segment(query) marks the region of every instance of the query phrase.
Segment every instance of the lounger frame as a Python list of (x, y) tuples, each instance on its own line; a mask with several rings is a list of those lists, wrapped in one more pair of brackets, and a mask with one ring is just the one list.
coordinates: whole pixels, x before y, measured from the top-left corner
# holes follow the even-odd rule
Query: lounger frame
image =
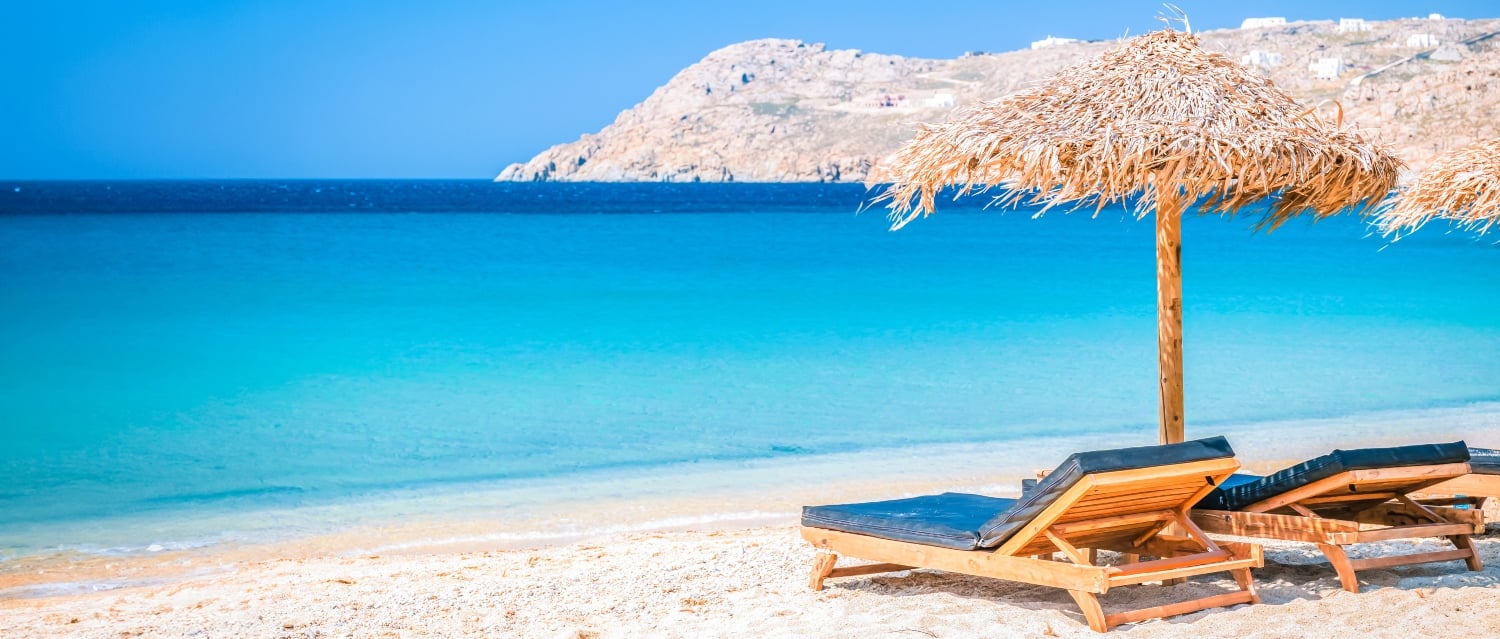
[[(1191, 521), (1187, 510), (1240, 466), (1232, 457), (1086, 475), (996, 549), (959, 550), (814, 527), (802, 527), (802, 536), (821, 551), (814, 561), (810, 587), (821, 591), (825, 579), (926, 568), (1067, 589), (1079, 606), (1090, 628), (1102, 632), (1121, 624), (1194, 612), (1209, 608), (1259, 602), (1249, 570), (1263, 565), (1262, 549), (1257, 544), (1216, 542)], [(1238, 586), (1237, 591), (1156, 607), (1106, 614), (1097, 598), (1114, 587), (1157, 581), (1165, 582), (1218, 572), (1229, 572)], [(1094, 566), (1097, 548), (1161, 558), (1117, 566)], [(840, 555), (868, 560), (873, 564), (836, 568)], [(1064, 559), (1052, 560), (1058, 552)]]
[[(1414, 499), (1412, 495), (1469, 473), (1468, 463), (1456, 463), (1344, 471), (1234, 511), (1212, 510), (1192, 510), (1190, 519), (1210, 534), (1316, 543), (1336, 571), (1344, 590), (1359, 592), (1357, 571), (1423, 563), (1462, 560), (1470, 570), (1482, 570), (1482, 564), (1469, 535), (1484, 531), (1483, 512), (1430, 505)], [(1345, 548), (1351, 544), (1428, 537), (1447, 538), (1455, 549), (1357, 559), (1349, 558)]]
[(1500, 498), (1500, 475), (1472, 473), (1423, 488), (1420, 492), (1420, 502), (1429, 505), (1463, 504), (1473, 508), (1481, 508), (1486, 498)]

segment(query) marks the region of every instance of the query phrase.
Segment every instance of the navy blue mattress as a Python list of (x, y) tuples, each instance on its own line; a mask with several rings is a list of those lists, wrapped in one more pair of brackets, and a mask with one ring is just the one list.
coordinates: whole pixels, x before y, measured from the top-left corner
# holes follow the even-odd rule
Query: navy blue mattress
[(1460, 442), (1348, 450), (1338, 450), (1266, 476), (1236, 474), (1227, 479), (1198, 504), (1196, 508), (1216, 510), (1236, 510), (1349, 470), (1397, 467), (1465, 462), (1471, 458), (1467, 444)]
[(1018, 500), (961, 493), (943, 494), (876, 502), (804, 507), (801, 525), (864, 534), (882, 538), (971, 551), (979, 547), (980, 537), (979, 530), (984, 524), (1010, 508)]
[(1019, 499), (1007, 499), (960, 493), (953, 493), (868, 503), (804, 507), (802, 521), (804, 526), (836, 530), (895, 540), (966, 550), (997, 547), (1084, 477), (1090, 474), (1232, 457), (1235, 453), (1222, 436), (1175, 444), (1074, 453), (1032, 490)]
[(1469, 447), (1471, 472), (1481, 474), (1500, 475), (1500, 450)]

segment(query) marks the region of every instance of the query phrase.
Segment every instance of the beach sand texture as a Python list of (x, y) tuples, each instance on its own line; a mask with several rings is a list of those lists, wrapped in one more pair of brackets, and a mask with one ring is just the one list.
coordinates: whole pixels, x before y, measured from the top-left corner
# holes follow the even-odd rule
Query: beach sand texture
[[(485, 552), (256, 560), (218, 565), (212, 573), (152, 586), (47, 598), (0, 601), (0, 637), (618, 637), (1093, 637), (1066, 591), (928, 570), (832, 580), (823, 592), (809, 590), (806, 577), (815, 552), (790, 525), (744, 530), (640, 533), (565, 546)], [(1255, 573), (1263, 604), (1207, 611), (1115, 629), (1129, 637), (1500, 637), (1500, 535), (1492, 534), (1475, 539), (1487, 569), (1471, 573), (1455, 562), (1363, 572), (1364, 593), (1347, 593), (1311, 544), (1267, 543), (1267, 565)], [(1205, 595), (1231, 586), (1230, 580), (1209, 576), (1169, 588), (1153, 584), (1115, 590), (1103, 597), (1105, 608), (1140, 607)], [(1438, 548), (1437, 540), (1367, 545), (1361, 552), (1414, 551), (1413, 545)]]

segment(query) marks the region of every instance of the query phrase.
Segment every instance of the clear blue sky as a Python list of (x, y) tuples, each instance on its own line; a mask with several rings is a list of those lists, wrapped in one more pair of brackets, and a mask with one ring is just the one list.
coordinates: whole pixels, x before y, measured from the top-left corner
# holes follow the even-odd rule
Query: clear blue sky
[[(491, 177), (507, 164), (603, 127), (677, 72), (717, 48), (748, 39), (778, 37), (908, 56), (953, 57), (971, 50), (1010, 51), (1049, 34), (1095, 40), (1156, 29), (1160, 2), (1139, 0), (1004, 2), (1000, 0), (778, 0), (590, 1), (442, 0), (391, 2), (380, 0), (119, 0), (113, 1), (15, 0), (0, 15), (0, 178), (385, 177)], [(1292, 19), (1389, 18), (1438, 12), (1453, 17), (1500, 17), (1495, 1), (1219, 1), (1181, 2), (1197, 30), (1236, 26), (1244, 17), (1278, 15)]]

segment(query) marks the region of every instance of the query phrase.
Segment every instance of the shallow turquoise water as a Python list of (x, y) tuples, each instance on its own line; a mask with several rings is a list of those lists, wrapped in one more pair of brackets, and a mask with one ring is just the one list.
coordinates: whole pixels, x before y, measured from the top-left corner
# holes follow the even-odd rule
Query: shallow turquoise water
[[(17, 550), (90, 543), (92, 531), (114, 516), (328, 503), (392, 489), (484, 482), (699, 460), (781, 457), (928, 443), (1003, 440), (1036, 434), (1156, 430), (1153, 226), (1108, 209), (1096, 219), (1080, 214), (948, 210), (893, 234), (879, 213), (853, 214), (863, 194), (846, 188), (800, 208), (790, 195), (773, 207), (720, 201), (705, 213), (638, 194), (630, 206), (604, 187), (609, 203), (591, 206), (587, 197), (546, 213), (146, 213), (0, 214), (0, 546)], [(1207, 432), (1213, 425), (1500, 400), (1500, 247), (1431, 228), (1391, 246), (1353, 219), (1290, 224), (1272, 234), (1251, 234), (1251, 219), (1189, 218), (1184, 225), (1188, 432)]]

